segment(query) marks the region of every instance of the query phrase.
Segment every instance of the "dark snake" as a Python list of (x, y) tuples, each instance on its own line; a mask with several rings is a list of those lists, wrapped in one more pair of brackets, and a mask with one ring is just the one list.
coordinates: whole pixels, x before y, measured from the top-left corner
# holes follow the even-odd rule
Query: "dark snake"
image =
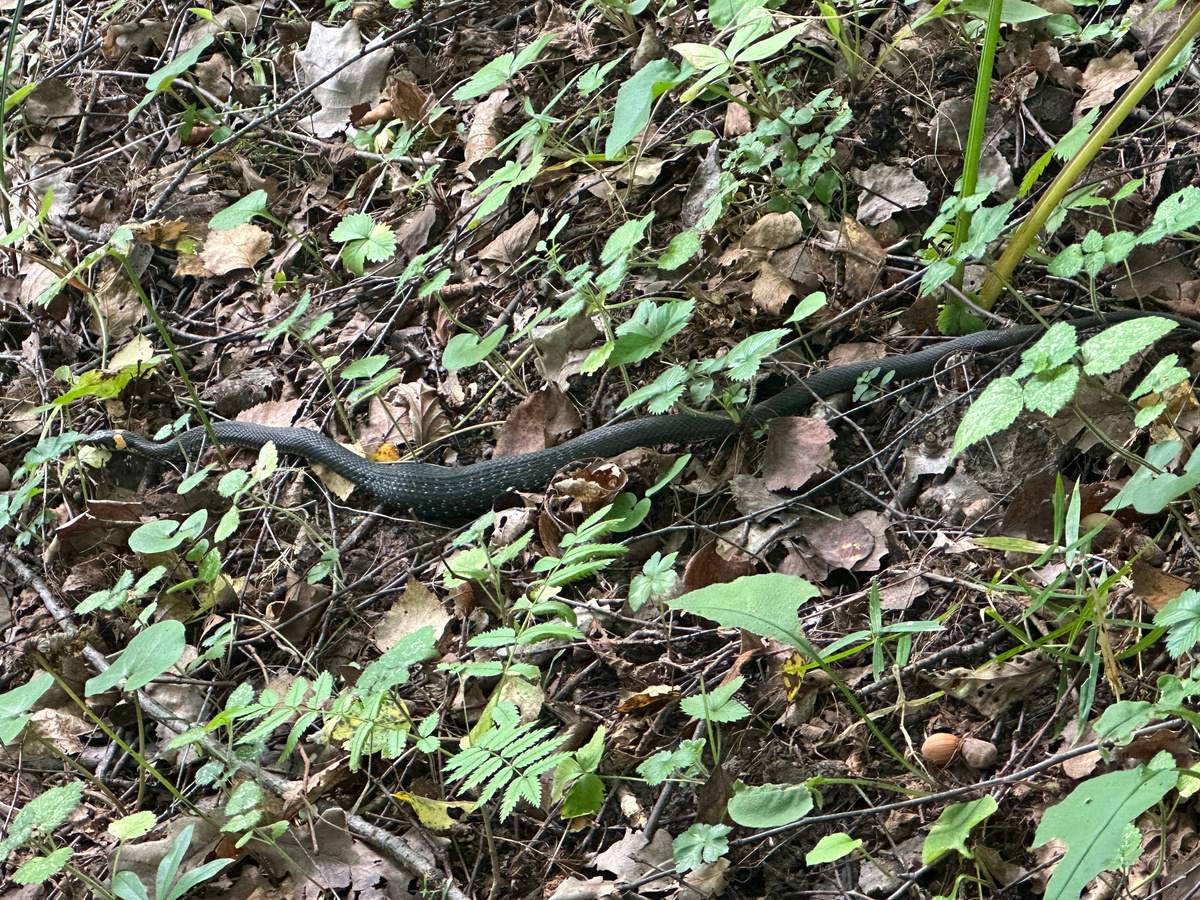
[[(541, 491), (557, 471), (570, 463), (616, 455), (632, 448), (660, 444), (684, 444), (725, 438), (747, 428), (754, 429), (779, 416), (803, 414), (815, 401), (852, 388), (865, 373), (893, 374), (904, 380), (930, 375), (941, 361), (952, 354), (990, 352), (1016, 346), (1043, 333), (1042, 326), (1021, 326), (981, 332), (946, 341), (917, 352), (857, 362), (814, 373), (770, 398), (747, 409), (740, 424), (723, 415), (687, 412), (641, 418), (604, 426), (551, 448), (510, 457), (494, 458), (459, 468), (420, 463), (383, 463), (366, 460), (316, 431), (292, 427), (273, 427), (234, 421), (212, 422), (213, 433), (220, 444), (255, 450), (272, 441), (280, 452), (323, 465), (368, 491), (389, 508), (410, 511), (421, 519), (450, 523), (466, 521), (490, 509), (496, 498), (511, 490)], [(163, 460), (196, 455), (210, 439), (203, 427), (195, 427), (165, 442), (155, 442), (125, 430), (99, 431), (87, 437), (86, 442), (117, 450), (129, 450), (146, 457)], [(1104, 323), (1144, 317), (1145, 313), (1111, 313)], [(1094, 317), (1068, 322), (1080, 329), (1103, 324)], [(1163, 315), (1194, 330), (1200, 330), (1200, 323)]]

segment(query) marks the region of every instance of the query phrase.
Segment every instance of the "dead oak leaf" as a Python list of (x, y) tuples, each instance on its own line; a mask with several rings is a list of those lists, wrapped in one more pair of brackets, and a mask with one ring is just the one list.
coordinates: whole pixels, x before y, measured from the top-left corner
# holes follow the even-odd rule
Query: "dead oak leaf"
[(512, 456), (532, 452), (556, 445), (560, 439), (581, 426), (582, 422), (577, 411), (562, 391), (554, 384), (549, 384), (530, 394), (520, 402), (501, 427), (497, 436), (495, 457)]
[(1102, 57), (1093, 58), (1088, 64), (1080, 82), (1085, 92), (1076, 105), (1076, 121), (1086, 112), (1091, 109), (1104, 106), (1112, 102), (1118, 89), (1136, 78), (1139, 73), (1133, 52), (1127, 50), (1116, 53), (1110, 60)]
[(781, 417), (772, 420), (764, 454), (763, 465), (764, 479), (768, 490), (799, 489), (817, 473), (832, 467), (832, 442), (835, 436), (833, 429), (823, 420), (805, 417)]
[(214, 275), (222, 275), (241, 269), (252, 269), (256, 263), (268, 254), (271, 248), (272, 238), (266, 231), (252, 224), (246, 223), (225, 231), (214, 231), (210, 232), (200, 257), (207, 269)]

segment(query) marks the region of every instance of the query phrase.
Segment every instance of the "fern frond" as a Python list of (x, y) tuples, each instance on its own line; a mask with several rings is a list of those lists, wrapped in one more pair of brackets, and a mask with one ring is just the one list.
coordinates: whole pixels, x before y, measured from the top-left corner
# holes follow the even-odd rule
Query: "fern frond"
[(477, 804), (486, 803), (502, 791), (501, 818), (507, 818), (522, 798), (536, 805), (541, 801), (540, 776), (568, 758), (569, 754), (554, 752), (563, 740), (551, 737), (554, 729), (550, 727), (536, 727), (536, 723), (521, 723), (515, 705), (506, 701), (497, 705), (493, 713), (493, 724), (477, 741), (475, 745), (459, 753), (446, 762), (445, 771), (450, 780), (458, 780), (458, 790), (467, 790), (482, 785)]

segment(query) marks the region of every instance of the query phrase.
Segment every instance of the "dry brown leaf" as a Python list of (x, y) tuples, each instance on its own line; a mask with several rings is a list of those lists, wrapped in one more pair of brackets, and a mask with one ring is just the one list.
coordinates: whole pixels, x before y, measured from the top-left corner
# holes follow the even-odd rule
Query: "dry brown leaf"
[(1187, 580), (1168, 574), (1138, 559), (1134, 561), (1132, 569), (1133, 592), (1142, 599), (1157, 613), (1166, 605), (1192, 586)]
[(1139, 73), (1133, 52), (1123, 49), (1110, 58), (1096, 57), (1089, 61), (1081, 82), (1084, 93), (1076, 105), (1075, 117), (1077, 122), (1088, 110), (1106, 105), (1112, 102), (1118, 89), (1135, 79)]
[(776, 250), (791, 246), (801, 240), (805, 235), (804, 227), (799, 218), (793, 211), (783, 213), (769, 213), (762, 216), (748, 229), (739, 242), (741, 247), (758, 247)]
[(879, 225), (901, 210), (921, 208), (929, 198), (929, 189), (909, 168), (882, 164), (875, 164), (865, 171), (855, 169), (851, 171), (857, 183), (864, 189), (859, 196), (858, 221), (869, 226)]
[(795, 284), (769, 262), (762, 261), (759, 267), (759, 273), (753, 283), (751, 290), (751, 298), (755, 305), (768, 314), (776, 316), (781, 315), (791, 299), (801, 293)]
[(500, 263), (505, 267), (517, 265), (525, 260), (527, 252), (532, 246), (537, 237), (537, 233), (540, 217), (538, 210), (532, 209), (522, 219), (495, 238), (478, 253), (478, 260)]
[(687, 561), (682, 578), (684, 592), (689, 592), (715, 584), (730, 582), (740, 577), (751, 574), (754, 562), (739, 555), (735, 549), (726, 546), (725, 554), (719, 551), (717, 542), (712, 542), (693, 554)]
[(440, 640), (446, 627), (452, 618), (446, 611), (442, 602), (418, 580), (410, 576), (404, 592), (383, 615), (379, 623), (372, 633), (374, 642), (379, 650), (386, 653), (398, 644), (401, 640), (426, 626), (433, 626), (435, 641)]
[(578, 412), (563, 392), (555, 384), (549, 384), (531, 393), (519, 403), (500, 428), (497, 435), (495, 457), (512, 456), (532, 452), (556, 445), (561, 439), (583, 425)]
[(781, 417), (772, 420), (764, 452), (763, 465), (764, 479), (768, 490), (799, 489), (818, 472), (829, 469), (832, 464), (832, 443), (836, 435), (825, 420), (802, 417)]
[(200, 257), (207, 269), (216, 276), (243, 269), (251, 269), (271, 251), (272, 236), (254, 224), (245, 223), (225, 231), (211, 231), (205, 242), (204, 250), (200, 253)]
[(457, 170), (460, 175), (468, 174), (474, 164), (488, 157), (499, 141), (499, 135), (495, 128), (495, 122), (502, 110), (504, 103), (508, 96), (508, 89), (502, 88), (494, 91), (484, 100), (475, 106), (471, 123), (468, 129), (464, 146), (464, 162), (458, 166)]

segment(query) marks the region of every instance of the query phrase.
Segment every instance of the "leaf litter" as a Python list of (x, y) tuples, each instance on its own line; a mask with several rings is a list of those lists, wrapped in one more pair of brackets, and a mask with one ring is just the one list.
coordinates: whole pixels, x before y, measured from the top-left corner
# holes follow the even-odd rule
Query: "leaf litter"
[[(266, 453), (224, 467), (211, 447), (182, 471), (127, 455), (69, 457), (44, 436), (117, 427), (162, 438), (198, 422), (188, 385), (214, 414), (260, 424), (310, 426), (376, 454), (453, 465), (540, 449), (611, 421), (623, 399), (673, 367), (689, 373), (671, 402), (711, 407), (774, 391), (803, 364), (906, 352), (933, 318), (917, 293), (930, 225), (963, 166), (978, 48), (957, 25), (908, 7), (854, 12), (823, 4), (758, 21), (717, 5), (541, 4), (523, 11), (461, 1), (431, 10), (394, 2), (190, 10), (173, 21), (128, 5), (97, 22), (26, 9), (11, 63), (3, 299), (9, 313), (3, 357), (6, 509), (2, 731), (8, 804), (63, 803), (52, 843), (6, 845), (6, 875), (82, 896), (84, 883), (50, 851), (71, 845), (78, 871), (128, 888), (217, 859), (204, 890), (283, 894), (605, 897), (627, 890), (681, 897), (966, 891), (964, 880), (1062, 898), (1122, 878), (1139, 894), (1196, 864), (1191, 785), (1170, 767), (1192, 765), (1194, 731), (1155, 732), (1195, 691), (1179, 653), (1157, 653), (1164, 620), (1178, 649), (1197, 568), (1190, 501), (1159, 512), (1106, 509), (1132, 474), (1122, 455), (1142, 439), (1191, 441), (1197, 402), (1185, 383), (1149, 393), (1138, 409), (1119, 401), (1169, 349), (1195, 365), (1182, 341), (1112, 366), (1053, 418), (1025, 409), (1005, 432), (955, 458), (949, 451), (962, 410), (990, 376), (987, 362), (953, 360), (919, 387), (865, 381), (802, 418), (775, 421), (764, 443), (650, 448), (560, 474), (543, 494), (508, 496), (493, 525), (460, 535), (368, 510), (345, 487), (326, 490)], [(1130, 7), (1131, 51), (1078, 9), (1009, 5), (982, 142), (981, 179), (1004, 201), (1056, 139), (1118, 98), (1185, 21), (1180, 11)], [(1161, 108), (1147, 101), (1132, 116), (1155, 131), (1122, 133), (1095, 163), (1089, 188), (1051, 229), (1064, 246), (1098, 228), (1147, 227), (1173, 182), (1189, 182), (1194, 92), (1183, 81)], [(1149, 298), (1195, 315), (1187, 236), (1144, 245), (1098, 271), (1103, 296)], [(808, 340), (721, 389), (710, 366), (745, 357), (743, 340), (791, 325)], [(999, 750), (987, 766), (923, 761), (921, 747), (942, 734)], [(1092, 305), (1083, 281), (1042, 280), (1031, 267), (1024, 291)], [(65, 758), (106, 785), (67, 809)], [(52, 668), (63, 683), (26, 704), (20, 691), (36, 668)], [(152, 764), (185, 792), (172, 794), (142, 789)], [(1090, 809), (1110, 789), (1123, 806), (1097, 825)], [(1170, 790), (1180, 798), (1166, 832), (1151, 817)], [(680, 49), (711, 89), (699, 91), (678, 68)], [(83, 724), (96, 715), (130, 750)], [(1186, 456), (1160, 465), (1186, 480)], [(805, 859), (818, 842), (843, 856)]]

